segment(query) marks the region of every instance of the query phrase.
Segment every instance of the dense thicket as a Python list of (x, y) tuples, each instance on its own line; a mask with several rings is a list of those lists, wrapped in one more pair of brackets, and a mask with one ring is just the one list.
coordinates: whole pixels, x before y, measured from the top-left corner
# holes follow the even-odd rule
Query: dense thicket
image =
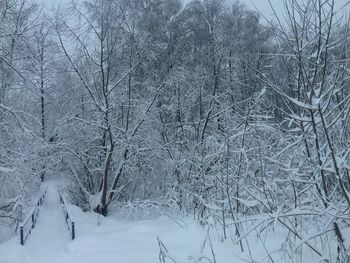
[[(349, 25), (334, 8), (334, 0), (285, 1), (285, 19), (276, 17), (272, 22), (260, 23), (260, 15), (237, 1), (230, 5), (219, 0), (192, 1), (184, 7), (179, 0), (148, 0), (82, 1), (56, 11), (54, 16), (43, 15), (39, 7), (24, 0), (1, 0), (0, 5), (0, 146), (0, 217), (11, 218), (13, 223), (21, 219), (21, 206), (49, 170), (61, 171), (70, 181), (69, 191), (72, 201), (83, 208), (107, 215), (110, 209), (121, 209), (126, 205), (135, 209), (169, 209), (193, 216), (204, 224), (215, 224), (223, 240), (230, 237), (238, 242), (242, 250), (250, 249), (244, 235), (254, 230), (261, 234), (277, 224), (287, 231), (286, 245), (294, 248), (284, 252), (293, 258), (304, 246), (321, 259), (331, 257), (325, 252), (326, 240), (333, 238), (337, 240), (338, 251), (337, 260), (344, 263), (349, 254), (344, 237), (349, 225), (350, 192), (350, 137), (349, 128), (350, 110)], [(304, 235), (311, 226), (314, 230), (309, 238)]]

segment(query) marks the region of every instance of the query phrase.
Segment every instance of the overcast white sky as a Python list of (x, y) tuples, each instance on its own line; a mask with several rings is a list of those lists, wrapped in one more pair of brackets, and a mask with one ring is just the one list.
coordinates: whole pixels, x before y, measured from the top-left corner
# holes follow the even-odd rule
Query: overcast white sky
[[(271, 9), (268, 0), (239, 0), (244, 3), (250, 8), (254, 10), (259, 10), (262, 14), (268, 18), (270, 16), (271, 18)], [(347, 16), (349, 16), (350, 10), (350, 5), (347, 6), (347, 10), (342, 9), (350, 0), (335, 0), (336, 8), (336, 10), (342, 13), (346, 13), (344, 12), (347, 11)], [(271, 2), (275, 9), (279, 14), (280, 16), (283, 12), (283, 1), (281, 0), (271, 0)], [(58, 4), (63, 4), (70, 2), (70, 0), (40, 0), (48, 6), (50, 6), (53, 4), (57, 5)], [(181, 0), (185, 3), (187, 3), (191, 1), (192, 0)], [(234, 2), (234, 0), (225, 0), (227, 3)], [(299, 0), (302, 1), (308, 1), (306, 0)]]
[[(239, 0), (244, 3), (251, 9), (256, 10), (256, 9), (260, 11), (263, 15), (267, 17), (271, 16), (272, 13), (269, 2), (268, 0)], [(347, 10), (341, 9), (350, 1), (348, 0), (335, 0), (335, 9), (340, 12), (342, 13), (346, 11), (347, 11), (348, 14), (350, 11), (350, 7), (348, 4)], [(275, 10), (281, 15), (282, 14), (284, 9), (283, 6), (283, 1), (281, 0), (271, 0), (271, 4), (273, 5)], [(234, 2), (234, 0), (226, 0), (227, 3)], [(186, 3), (190, 2), (192, 0), (182, 0)], [(349, 14), (346, 15), (349, 16)], [(306, 1), (308, 0), (303, 0)]]
[[(265, 16), (267, 16), (271, 14), (271, 9), (268, 0), (241, 0), (241, 2), (248, 4), (246, 5), (254, 9), (258, 9)], [(342, 9), (349, 1), (350, 0), (335, 0), (335, 9), (340, 11), (341, 8), (341, 12), (346, 11)], [(283, 8), (283, 1), (281, 0), (271, 0), (272, 5), (273, 5), (276, 10), (279, 10), (279, 12), (282, 12)], [(348, 7), (347, 11), (349, 11)]]

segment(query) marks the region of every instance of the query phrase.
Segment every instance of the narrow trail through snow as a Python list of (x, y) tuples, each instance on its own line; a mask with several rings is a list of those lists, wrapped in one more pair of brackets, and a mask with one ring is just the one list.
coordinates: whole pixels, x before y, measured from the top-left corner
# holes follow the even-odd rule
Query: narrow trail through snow
[(66, 254), (66, 247), (69, 240), (69, 236), (67, 231), (61, 206), (60, 205), (57, 183), (54, 181), (47, 181), (45, 184), (47, 188), (47, 192), (43, 206), (40, 209), (38, 223), (35, 229), (34, 228), (25, 245), (28, 249), (32, 251), (32, 255), (35, 255), (35, 259), (30, 259), (39, 262), (48, 262), (48, 259), (57, 259)]

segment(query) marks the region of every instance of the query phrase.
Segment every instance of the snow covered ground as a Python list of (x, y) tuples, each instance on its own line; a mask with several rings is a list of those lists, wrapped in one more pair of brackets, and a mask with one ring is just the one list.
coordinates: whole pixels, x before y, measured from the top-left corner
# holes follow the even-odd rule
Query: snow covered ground
[[(289, 262), (288, 258), (284, 258), (279, 254), (283, 238), (283, 232), (279, 231), (269, 243), (258, 239), (250, 240), (250, 251), (246, 249), (246, 255), (240, 253), (239, 246), (234, 244), (230, 239), (222, 243), (217, 239), (214, 231), (209, 239), (206, 231), (198, 224), (189, 219), (182, 219), (177, 222), (170, 218), (164, 216), (154, 220), (146, 220), (134, 222), (123, 222), (108, 218), (101, 217), (94, 213), (83, 213), (80, 208), (73, 206), (69, 207), (76, 224), (76, 239), (71, 241), (65, 224), (62, 210), (60, 206), (56, 182), (47, 182), (48, 191), (46, 200), (40, 212), (39, 222), (24, 246), (19, 245), (18, 236), (0, 245), (0, 263), (94, 263), (98, 262), (111, 263), (119, 262), (124, 263), (154, 263), (159, 262), (159, 238), (165, 246), (162, 251), (168, 251), (170, 257), (178, 263), (213, 262), (214, 256), (217, 263), (250, 262), (247, 256), (249, 252), (257, 262), (269, 262), (269, 255), (274, 258), (275, 262)], [(312, 257), (307, 262), (320, 262), (317, 258), (312, 261)], [(165, 262), (172, 262), (169, 257)]]
[(83, 213), (79, 207), (70, 206), (70, 210), (76, 223), (76, 239), (71, 241), (65, 224), (62, 210), (60, 206), (56, 182), (49, 182), (46, 184), (48, 190), (45, 202), (41, 209), (38, 224), (24, 246), (19, 245), (19, 237), (14, 238), (0, 245), (0, 263), (41, 263), (52, 262), (56, 263), (81, 262), (87, 263), (92, 262), (121, 262), (125, 263), (150, 262), (158, 262), (159, 248), (157, 236), (164, 242), (181, 261), (186, 262), (199, 251), (205, 234), (199, 226), (193, 223), (184, 229), (171, 219), (163, 217), (156, 220), (133, 222), (127, 223), (101, 217), (94, 213)]

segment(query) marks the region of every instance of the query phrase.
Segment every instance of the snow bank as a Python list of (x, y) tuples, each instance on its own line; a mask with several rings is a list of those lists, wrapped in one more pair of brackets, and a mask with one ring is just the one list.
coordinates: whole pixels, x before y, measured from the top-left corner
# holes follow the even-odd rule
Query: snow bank
[[(50, 239), (45, 240), (46, 229), (40, 229), (40, 222), (38, 227), (41, 238), (32, 238), (33, 242), (23, 247), (19, 245), (18, 237), (0, 245), (0, 263), (94, 263), (98, 262), (111, 263), (159, 263), (159, 243), (158, 238), (165, 247), (167, 255), (176, 260), (176, 263), (186, 263), (213, 262), (213, 256), (218, 263), (249, 262), (253, 259), (259, 262), (270, 262), (269, 257), (273, 258), (275, 262), (294, 262), (287, 256), (281, 253), (286, 235), (284, 230), (275, 225), (275, 231), (270, 231), (268, 236), (259, 236), (257, 231), (251, 232), (246, 239), (242, 239), (245, 251), (241, 254), (240, 246), (229, 238), (222, 243), (217, 234), (218, 229), (212, 228), (210, 238), (207, 231), (197, 223), (190, 219), (182, 219), (181, 224), (177, 224), (173, 219), (163, 217), (153, 220), (147, 220), (132, 222), (122, 222), (109, 218), (105, 218), (91, 212), (84, 213), (80, 208), (72, 205), (69, 208), (76, 225), (76, 237), (74, 241), (69, 240), (68, 234), (58, 230), (56, 234), (58, 238), (65, 241), (59, 249), (59, 253), (48, 250), (45, 258), (42, 248), (47, 246), (46, 242), (52, 242), (53, 233), (50, 234)], [(304, 251), (303, 256), (306, 263), (319, 262), (319, 258)], [(228, 232), (230, 236), (234, 236), (233, 226)], [(168, 257), (165, 262), (172, 262)], [(247, 242), (250, 244), (248, 249)]]

